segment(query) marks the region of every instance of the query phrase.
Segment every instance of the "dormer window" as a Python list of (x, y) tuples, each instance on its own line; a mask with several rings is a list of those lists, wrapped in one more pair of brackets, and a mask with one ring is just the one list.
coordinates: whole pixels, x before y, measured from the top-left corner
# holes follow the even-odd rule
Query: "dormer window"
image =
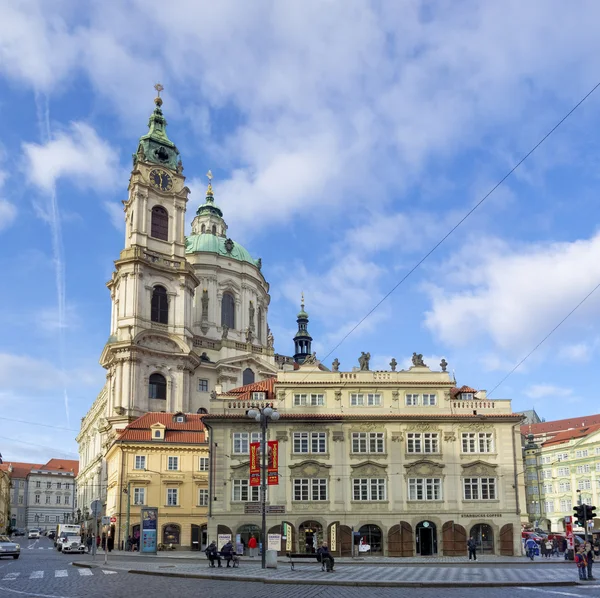
[(469, 400), (473, 400), (473, 393), (467, 392), (463, 392), (465, 393), (461, 393), (461, 398), (466, 401)]
[(185, 415), (182, 413), (176, 413), (174, 417), (174, 421), (177, 423), (185, 423), (186, 419), (185, 420)]
[(159, 423), (157, 423), (152, 426), (151, 427), (151, 436), (153, 440), (164, 440), (165, 438), (165, 426)]
[(155, 430), (154, 433), (154, 438), (161, 438), (162, 435), (161, 430)]

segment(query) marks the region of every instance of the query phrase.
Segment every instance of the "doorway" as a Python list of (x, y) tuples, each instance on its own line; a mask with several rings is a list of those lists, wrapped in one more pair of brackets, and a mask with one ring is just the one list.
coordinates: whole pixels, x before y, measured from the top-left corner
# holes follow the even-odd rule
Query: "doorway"
[(323, 541), (323, 529), (320, 523), (313, 521), (306, 521), (299, 526), (299, 552), (311, 553), (315, 553), (317, 549)]
[(436, 526), (433, 522), (427, 521), (421, 521), (416, 527), (416, 554), (423, 556), (429, 556), (437, 554), (437, 531)]
[(471, 530), (471, 537), (473, 537), (476, 543), (478, 551), (483, 554), (494, 554), (494, 540), (493, 531), (490, 525), (484, 524), (477, 524)]

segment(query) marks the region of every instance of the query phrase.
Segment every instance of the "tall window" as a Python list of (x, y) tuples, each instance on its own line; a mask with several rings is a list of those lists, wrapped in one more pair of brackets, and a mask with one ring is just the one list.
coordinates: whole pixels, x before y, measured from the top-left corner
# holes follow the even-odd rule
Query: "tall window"
[(382, 501), (386, 500), (386, 480), (382, 478), (362, 478), (362, 479), (353, 479), (353, 500), (358, 501)]
[(172, 471), (176, 471), (179, 469), (178, 464), (179, 464), (177, 456), (169, 456), (168, 458), (167, 469)]
[(209, 469), (209, 458), (207, 457), (200, 457), (199, 460), (199, 471), (208, 471)]
[(293, 453), (326, 453), (326, 432), (293, 432)]
[(496, 493), (496, 478), (464, 478), (463, 482), (464, 496), (464, 500), (494, 500), (497, 498)]
[(41, 487), (41, 483), (40, 481), (36, 481), (36, 488), (40, 488)]
[(40, 495), (38, 494), (35, 495), (35, 501), (34, 499), (35, 504), (40, 504)]
[(45, 502), (46, 504), (50, 504), (51, 500), (51, 496), (49, 495), (48, 494), (45, 498)]
[(327, 501), (327, 479), (295, 479), (293, 489), (293, 501)]
[(136, 505), (144, 505), (145, 503), (145, 488), (134, 488), (133, 491), (133, 504)]
[(408, 500), (442, 500), (442, 482), (440, 478), (408, 478)]
[(409, 406), (414, 406), (418, 405), (419, 398), (419, 394), (406, 394), (405, 401), (406, 405)]
[(167, 292), (164, 287), (159, 285), (154, 287), (151, 302), (151, 321), (163, 324), (168, 324), (168, 301)]
[(407, 433), (407, 453), (439, 453), (439, 437), (438, 433)]
[(437, 399), (436, 394), (423, 394), (422, 397), (422, 402), (423, 406), (435, 406), (437, 402)]
[(176, 488), (168, 488), (167, 491), (167, 506), (177, 506), (178, 504), (178, 489)]
[(490, 453), (494, 452), (493, 433), (482, 432), (478, 433), (462, 433), (462, 453)]
[(243, 385), (253, 384), (255, 381), (255, 375), (254, 371), (250, 368), (246, 368), (243, 372)]
[(70, 503), (70, 497), (67, 495), (65, 495), (64, 498), (64, 504), (67, 505)]
[(233, 480), (232, 493), (232, 502), (258, 502), (260, 499), (260, 487), (256, 486), (250, 487), (248, 480)]
[(294, 406), (324, 406), (324, 394), (294, 394)]
[(223, 326), (227, 325), (229, 329), (235, 329), (235, 299), (233, 295), (226, 291), (223, 295), (221, 302), (221, 325)]
[(263, 311), (262, 307), (258, 307), (257, 324), (257, 337), (259, 341), (263, 341)]
[(168, 213), (166, 209), (160, 206), (156, 206), (152, 208), (151, 223), (151, 236), (161, 240), (168, 241)]
[(249, 443), (254, 442), (261, 442), (261, 432), (253, 432), (251, 433), (243, 432), (241, 433), (233, 433), (233, 454), (249, 454)]
[(374, 393), (362, 394), (354, 394), (354, 393), (350, 395), (350, 402), (351, 406), (381, 406), (381, 394)]
[(47, 488), (50, 489), (51, 489), (52, 485), (52, 482), (47, 482)]
[(61, 504), (61, 497), (62, 496), (58, 495), (56, 497), (56, 504)]
[(384, 433), (367, 433), (359, 432), (357, 433), (352, 433), (352, 453), (384, 453)]
[(136, 457), (135, 455), (135, 462), (134, 469), (139, 470), (144, 470), (146, 467), (146, 457), (137, 455)]
[(208, 489), (199, 489), (198, 505), (201, 506), (208, 506), (209, 500), (209, 494)]
[(149, 398), (154, 399), (159, 399), (166, 400), (166, 394), (167, 386), (166, 379), (160, 374), (155, 373), (150, 376), (149, 381)]

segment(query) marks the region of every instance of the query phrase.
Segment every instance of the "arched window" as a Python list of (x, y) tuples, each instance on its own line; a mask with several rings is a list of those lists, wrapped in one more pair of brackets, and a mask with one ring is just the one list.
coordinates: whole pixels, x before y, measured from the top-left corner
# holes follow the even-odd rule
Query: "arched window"
[(161, 286), (156, 286), (153, 290), (151, 302), (151, 321), (163, 324), (168, 324), (168, 298), (166, 289)]
[(151, 224), (151, 236), (168, 242), (168, 213), (165, 208), (158, 206), (152, 207)]
[(168, 524), (163, 527), (163, 544), (180, 544), (180, 526), (175, 524)]
[(167, 390), (167, 385), (165, 377), (160, 374), (156, 373), (149, 376), (149, 395), (148, 395), (150, 399), (157, 399), (166, 400)]
[(216, 235), (217, 230), (216, 225), (213, 225), (212, 228), (212, 234)]
[(221, 305), (221, 326), (228, 326), (229, 329), (235, 329), (235, 301), (234, 297), (231, 293), (227, 292), (223, 294)]
[(246, 368), (243, 372), (243, 385), (251, 384), (255, 382), (255, 375), (252, 369), (250, 368)]
[(206, 230), (206, 228), (204, 224), (202, 224), (201, 229), (201, 233), (204, 234)]

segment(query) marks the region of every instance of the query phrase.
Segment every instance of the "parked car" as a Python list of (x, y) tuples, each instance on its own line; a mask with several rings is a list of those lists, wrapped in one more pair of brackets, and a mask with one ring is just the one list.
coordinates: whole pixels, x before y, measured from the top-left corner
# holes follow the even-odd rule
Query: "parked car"
[(40, 536), (39, 531), (37, 530), (30, 530), (28, 535), (28, 539), (38, 539)]
[(538, 544), (540, 544), (542, 540), (542, 537), (538, 534), (534, 532), (527, 531), (523, 531), (522, 534), (522, 540), (526, 540), (531, 537)]
[(10, 540), (9, 536), (0, 535), (0, 557), (7, 556), (11, 556), (15, 559), (18, 559), (20, 555), (20, 545)]
[(25, 536), (25, 530), (21, 529), (17, 529), (13, 530), (13, 536)]

